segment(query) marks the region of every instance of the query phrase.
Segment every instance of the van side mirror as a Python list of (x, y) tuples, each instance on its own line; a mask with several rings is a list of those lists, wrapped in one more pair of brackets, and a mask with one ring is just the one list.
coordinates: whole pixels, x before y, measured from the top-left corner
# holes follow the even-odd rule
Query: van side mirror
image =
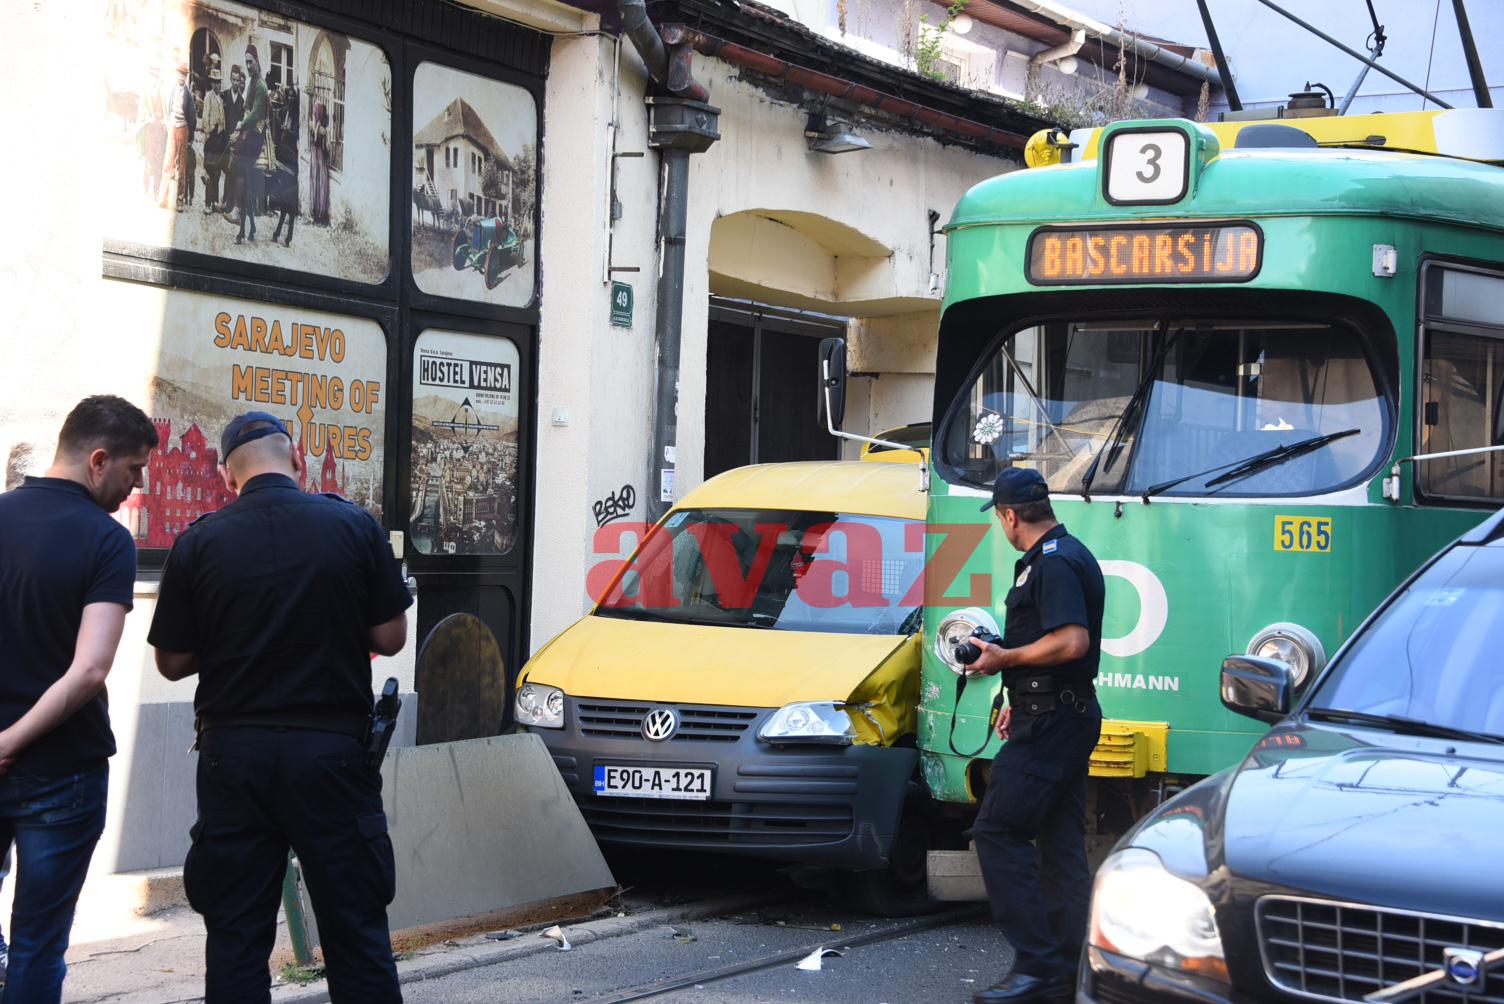
[(1268, 723), (1276, 722), (1287, 715), (1291, 707), (1294, 688), (1294, 672), (1288, 665), (1280, 661), (1247, 655), (1231, 655), (1224, 659), (1221, 672), (1220, 694), (1223, 705), (1234, 712)]
[(843, 425), (846, 394), (846, 344), (844, 339), (839, 337), (829, 337), (821, 340), (819, 347), (820, 372), (819, 376), (821, 392), (819, 405), (820, 413), (825, 416), (829, 430), (833, 432)]

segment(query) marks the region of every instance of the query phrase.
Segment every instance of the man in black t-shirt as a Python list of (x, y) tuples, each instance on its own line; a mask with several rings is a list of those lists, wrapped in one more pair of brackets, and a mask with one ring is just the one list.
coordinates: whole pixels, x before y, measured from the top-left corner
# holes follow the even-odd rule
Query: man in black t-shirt
[(0, 853), (14, 840), (18, 856), (6, 990), (7, 999), (43, 1003), (59, 1001), (73, 912), (93, 851), (104, 824), (109, 757), (116, 751), (103, 690), (134, 594), (136, 548), (129, 531), (109, 517), (136, 487), (159, 435), (150, 419), (131, 403), (112, 395), (84, 398), (64, 420), (54, 461), (43, 477), (27, 477), (22, 485), (0, 496), (0, 772)]
[(198, 673), (194, 705), (199, 720), (198, 817), (184, 869), (185, 893), (206, 927), (206, 1001), (270, 1000), (269, 959), (289, 846), (296, 852), (309, 888), (327, 966), (332, 1000), (379, 1004), (401, 1001), (385, 912), (395, 893), (395, 871), (377, 768), (368, 764), (364, 741), (372, 705), (370, 652), (395, 655), (405, 643), (409, 593), (385, 535), (371, 515), (340, 497), (303, 493), (295, 482), (303, 463), (282, 421), (267, 413), (250, 412), (231, 420), (221, 437), (222, 475), (237, 500), (191, 524), (177, 540), (164, 567), (150, 638), (161, 674), (174, 681)]
[(984, 511), (993, 507), (1008, 542), (1024, 555), (1015, 563), (1013, 586), (1005, 597), (1006, 617), (1001, 646), (974, 640), (982, 655), (968, 668), (972, 675), (1002, 673), (1009, 700), (997, 723), (998, 736), (1006, 741), (995, 759), (972, 832), (995, 921), (1017, 953), (1014, 968), (1004, 980), (974, 996), (978, 1004), (1017, 1004), (1069, 996), (1086, 932), (1090, 885), (1084, 835), (1086, 782), (1090, 757), (1100, 735), (1102, 713), (1095, 697), (1105, 593), (1103, 576), (1092, 553), (1055, 521), (1045, 480), (1034, 470), (1008, 467), (999, 475)]

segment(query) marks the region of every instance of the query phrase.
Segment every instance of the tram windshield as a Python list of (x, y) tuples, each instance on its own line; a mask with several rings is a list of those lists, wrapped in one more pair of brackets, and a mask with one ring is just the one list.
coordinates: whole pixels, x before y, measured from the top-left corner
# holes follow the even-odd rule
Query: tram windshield
[(1303, 496), (1334, 490), (1353, 483), (1372, 469), (1386, 440), (1389, 410), (1362, 335), (1350, 328), (1320, 323), (1202, 321), (1174, 319), (1059, 321), (1022, 329), (1005, 338), (953, 410), (939, 441), (943, 469), (961, 481), (985, 488), (1008, 465), (1039, 469), (1055, 493), (1221, 496)]

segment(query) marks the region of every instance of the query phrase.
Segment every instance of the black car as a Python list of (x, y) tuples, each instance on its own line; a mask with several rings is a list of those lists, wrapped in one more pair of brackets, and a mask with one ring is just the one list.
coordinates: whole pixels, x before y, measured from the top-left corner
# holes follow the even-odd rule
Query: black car
[(1204, 780), (1157, 808), (1124, 837), (1098, 872), (1092, 902), (1089, 944), (1081, 965), (1079, 1002), (1348, 1000), (1504, 1002), (1504, 512), (1442, 550), (1408, 580), (1364, 623), (1297, 703), (1285, 664), (1247, 656), (1228, 657), (1222, 668), (1221, 699), (1233, 711), (1276, 723), (1240, 765)]

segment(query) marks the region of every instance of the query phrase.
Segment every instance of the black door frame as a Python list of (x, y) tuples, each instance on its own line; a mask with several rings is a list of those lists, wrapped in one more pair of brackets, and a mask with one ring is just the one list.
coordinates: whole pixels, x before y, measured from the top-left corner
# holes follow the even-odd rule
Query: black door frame
[[(815, 338), (847, 337), (849, 318), (817, 312), (772, 306), (750, 301), (714, 296), (710, 297), (708, 320), (738, 325), (752, 329), (753, 347), (751, 373), (750, 456), (746, 463), (759, 464), (759, 449), (761, 382), (761, 353), (762, 331), (769, 330)], [(840, 457), (839, 439), (836, 441), (834, 460)]]

